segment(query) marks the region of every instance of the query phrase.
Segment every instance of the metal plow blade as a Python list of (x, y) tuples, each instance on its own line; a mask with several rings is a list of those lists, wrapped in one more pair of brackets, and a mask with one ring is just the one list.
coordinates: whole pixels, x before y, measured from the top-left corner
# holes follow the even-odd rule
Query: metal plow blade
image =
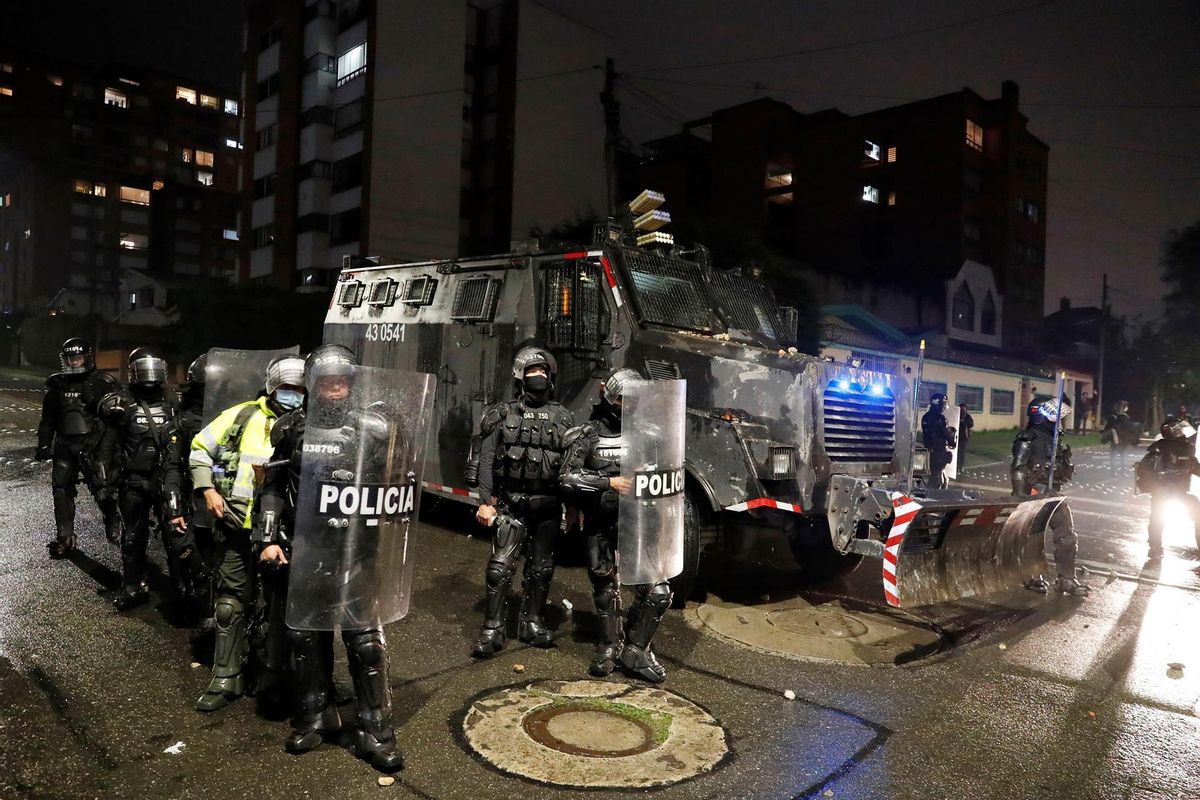
[(1019, 588), (1028, 578), (1047, 572), (1044, 538), (1048, 518), (1063, 498), (981, 500), (973, 503), (912, 500), (896, 492), (892, 498), (894, 512), (893, 523), (887, 537), (883, 565), (883, 591), (889, 605), (911, 607), (946, 602)]

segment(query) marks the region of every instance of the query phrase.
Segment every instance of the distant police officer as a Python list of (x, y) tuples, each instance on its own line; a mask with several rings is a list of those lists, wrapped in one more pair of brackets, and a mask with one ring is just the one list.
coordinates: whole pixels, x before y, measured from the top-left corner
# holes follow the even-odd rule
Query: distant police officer
[(197, 591), (201, 596), (199, 610), (206, 615), (211, 613), (210, 561), (212, 549), (212, 522), (203, 504), (197, 508), (192, 502), (192, 487), (189, 459), (192, 441), (202, 428), (207, 354), (201, 354), (188, 367), (185, 383), (181, 391), (178, 412), (168, 427), (164, 451), (161, 483), (165, 509), (170, 527), (170, 547), (190, 574)]
[(129, 386), (109, 394), (100, 401), (100, 408), (107, 422), (101, 452), (118, 451), (122, 457), (119, 475), (120, 504), (124, 527), (121, 544), (123, 585), (113, 602), (120, 611), (145, 603), (148, 596), (146, 580), (146, 551), (153, 518), (166, 552), (169, 571), (178, 602), (190, 607), (193, 599), (192, 584), (170, 542), (171, 535), (167, 529), (160, 488), (162, 451), (176, 411), (175, 395), (165, 392), (167, 367), (165, 361), (146, 348), (139, 348), (130, 354), (128, 364)]
[(215, 637), (212, 681), (195, 706), (201, 711), (215, 711), (244, 694), (244, 681), (242, 669), (246, 651), (245, 604), (249, 598), (251, 560), (250, 543), (251, 511), (256, 487), (261, 484), (261, 473), (273, 451), (269, 437), (277, 416), (300, 407), (304, 398), (303, 378), (304, 360), (296, 356), (280, 356), (267, 367), (264, 396), (224, 410), (192, 440), (189, 462), (194, 490), (213, 519), (218, 582), (214, 607)]
[[(1051, 400), (1038, 405), (1031, 405), (1028, 426), (1014, 439), (1010, 472), (1013, 496), (1022, 497), (1046, 495), (1049, 490), (1051, 462), (1056, 424), (1059, 416), (1066, 417), (1070, 412), (1070, 406), (1064, 402), (1060, 405)], [(1052, 533), (1057, 574), (1056, 591), (1081, 597), (1088, 594), (1089, 588), (1075, 577), (1077, 537), (1074, 531), (1071, 510), (1065, 501), (1056, 505), (1050, 514), (1047, 523)], [(1060, 486), (1073, 476), (1074, 468), (1071, 459), (1071, 450), (1060, 435), (1056, 455), (1053, 460), (1054, 486)], [(1049, 590), (1048, 584), (1039, 576), (1026, 584), (1027, 588), (1044, 593)]]
[[(305, 384), (309, 393), (309, 410), (299, 409), (284, 415), (272, 430), (274, 453), (266, 471), (256, 538), (263, 544), (259, 562), (285, 569), (291, 555), (306, 429), (319, 444), (321, 473), (353, 475), (359, 479), (375, 480), (385, 465), (389, 433), (388, 420), (370, 410), (360, 411), (351, 402), (357, 357), (346, 347), (329, 343), (315, 349), (306, 359)], [(394, 771), (403, 768), (403, 757), (396, 747), (391, 718), (390, 692), (387, 680), (387, 656), (383, 631), (377, 627), (341, 630), (350, 673), (354, 684), (359, 728), (356, 734), (356, 753), (381, 771)], [(329, 630), (300, 630), (288, 627), (286, 633), (292, 648), (298, 699), (292, 732), (285, 741), (285, 750), (302, 754), (317, 747), (325, 736), (339, 731), (341, 724), (333, 687), (333, 632)], [(348, 529), (327, 529), (327, 536), (343, 540), (357, 533)], [(286, 603), (287, 584), (282, 581), (283, 592), (272, 599), (272, 603)], [(290, 590), (305, 592), (304, 577), (292, 575), (300, 583)]]
[(1161, 427), (1162, 438), (1152, 443), (1137, 469), (1137, 488), (1151, 493), (1151, 515), (1148, 528), (1150, 561), (1159, 559), (1163, 556), (1162, 534), (1166, 521), (1167, 510), (1177, 501), (1191, 517), (1198, 547), (1200, 547), (1200, 499), (1189, 493), (1191, 477), (1200, 474), (1200, 464), (1196, 456), (1195, 431), (1188, 421), (1169, 415)]
[(616, 554), (618, 534), (618, 495), (628, 495), (632, 488), (630, 479), (620, 475), (623, 456), (627, 455), (628, 445), (622, 433), (622, 391), (629, 382), (643, 380), (635, 370), (619, 368), (610, 372), (601, 385), (600, 396), (587, 422), (567, 433), (567, 449), (560, 475), (567, 502), (577, 502), (583, 512), (593, 598), (600, 621), (601, 637), (588, 672), (597, 677), (609, 676), (618, 662), (633, 674), (655, 683), (665, 680), (665, 671), (651, 650), (651, 640), (673, 597), (667, 581), (635, 586), (636, 597), (623, 630)]
[(57, 536), (48, 546), (51, 558), (62, 558), (75, 547), (76, 539), (74, 527), (76, 487), (80, 474), (95, 498), (103, 516), (107, 539), (116, 543), (120, 532), (117, 495), (110, 466), (99, 459), (98, 449), (103, 429), (98, 407), (99, 401), (117, 387), (116, 381), (106, 373), (96, 371), (92, 346), (82, 338), (74, 337), (64, 342), (60, 351), (61, 371), (47, 378), (38, 433), (37, 460), (53, 459), (52, 472), (53, 499)]
[(936, 393), (931, 396), (929, 408), (921, 420), (923, 444), (929, 452), (930, 488), (941, 489), (946, 488), (948, 483), (944, 470), (952, 461), (952, 450), (957, 446), (957, 434), (948, 424), (945, 414), (947, 403), (946, 394)]
[(493, 550), (485, 571), (486, 590), (484, 622), (472, 650), (476, 657), (489, 657), (502, 648), (506, 641), (507, 594), (512, 582), (516, 559), (525, 551), (524, 598), (518, 630), (519, 640), (540, 647), (552, 646), (552, 638), (542, 616), (554, 570), (554, 543), (560, 529), (562, 510), (558, 487), (565, 435), (574, 424), (572, 414), (554, 399), (554, 382), (558, 371), (553, 355), (537, 347), (523, 347), (515, 356), (512, 372), (518, 399), (497, 405), (486, 411), (480, 425), (479, 486), (481, 500), (476, 519), (485, 526), (496, 525)]
[(1110, 444), (1110, 464), (1113, 469), (1125, 470), (1126, 465), (1126, 455), (1128, 451), (1136, 446), (1140, 437), (1140, 431), (1138, 426), (1128, 414), (1129, 405), (1127, 401), (1122, 400), (1117, 402), (1114, 406), (1112, 415), (1107, 419), (1105, 427), (1101, 433), (1101, 441)]

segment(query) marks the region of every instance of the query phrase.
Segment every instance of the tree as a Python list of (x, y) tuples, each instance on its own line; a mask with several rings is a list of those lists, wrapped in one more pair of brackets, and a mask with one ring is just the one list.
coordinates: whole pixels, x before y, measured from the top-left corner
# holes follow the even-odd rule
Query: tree
[(1166, 309), (1158, 342), (1147, 342), (1154, 353), (1162, 386), (1160, 394), (1169, 411), (1180, 403), (1196, 404), (1200, 399), (1200, 315), (1196, 314), (1200, 306), (1200, 220), (1181, 230), (1173, 229), (1168, 233), (1161, 258), (1162, 278), (1169, 288), (1165, 298)]

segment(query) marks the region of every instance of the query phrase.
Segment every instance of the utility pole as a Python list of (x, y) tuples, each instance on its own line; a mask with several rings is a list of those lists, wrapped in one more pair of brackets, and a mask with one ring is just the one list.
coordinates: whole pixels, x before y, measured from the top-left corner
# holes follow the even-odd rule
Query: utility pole
[(604, 90), (599, 94), (604, 111), (605, 130), (604, 153), (607, 188), (608, 215), (615, 218), (619, 201), (618, 193), (617, 154), (620, 126), (620, 105), (616, 98), (615, 91), (616, 75), (612, 58), (606, 58)]
[(1099, 340), (1099, 358), (1097, 372), (1096, 403), (1096, 418), (1097, 428), (1100, 429), (1100, 422), (1105, 412), (1105, 407), (1103, 403), (1103, 393), (1108, 317), (1108, 293), (1107, 276), (1105, 272), (1102, 279), (1102, 293)]

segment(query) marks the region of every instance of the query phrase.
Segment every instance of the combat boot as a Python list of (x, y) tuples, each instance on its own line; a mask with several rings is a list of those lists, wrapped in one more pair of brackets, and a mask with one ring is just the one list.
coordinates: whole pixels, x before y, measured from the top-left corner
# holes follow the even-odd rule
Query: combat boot
[(1090, 592), (1090, 587), (1072, 576), (1058, 576), (1056, 583), (1056, 591), (1062, 594), (1084, 597), (1088, 596)]
[(397, 748), (391, 722), (390, 692), (387, 682), (387, 655), (382, 631), (375, 629), (343, 632), (343, 639), (347, 645), (348, 666), (354, 684), (357, 715), (360, 727), (355, 736), (355, 750), (357, 755), (382, 772), (392, 772), (402, 769), (404, 765), (403, 756)]
[(76, 547), (76, 538), (73, 533), (64, 538), (58, 538), (48, 543), (49, 558), (57, 560), (66, 558)]
[(1049, 594), (1049, 583), (1045, 580), (1044, 576), (1040, 574), (1026, 581), (1023, 585), (1025, 589), (1041, 594)]
[(550, 630), (546, 628), (541, 619), (533, 616), (525, 617), (523, 611), (523, 617), (518, 625), (518, 639), (522, 642), (538, 648), (549, 648), (554, 646), (553, 636)]
[(620, 663), (630, 674), (652, 683), (662, 683), (667, 674), (654, 655), (651, 645), (652, 638), (670, 604), (673, 595), (667, 583), (661, 582), (653, 585), (644, 585), (637, 588), (637, 597), (630, 611), (626, 627), (626, 644), (620, 656)]
[(611, 674), (615, 668), (618, 657), (621, 652), (621, 618), (618, 610), (614, 613), (604, 614), (600, 616), (601, 641), (598, 645), (588, 670), (589, 674), (595, 677), (605, 677)]
[(343, 727), (338, 709), (335, 705), (331, 705), (311, 716), (298, 717), (293, 724), (293, 730), (285, 741), (285, 751), (294, 754), (301, 754), (309, 751), (320, 745), (326, 737), (337, 732)]
[(546, 648), (554, 646), (553, 636), (543, 622), (542, 615), (549, 589), (549, 578), (538, 574), (531, 579), (527, 572), (526, 580), (524, 586), (526, 594), (522, 604), (521, 617), (518, 626), (518, 640), (535, 647)]
[(655, 656), (650, 646), (642, 647), (632, 643), (627, 643), (620, 656), (620, 663), (630, 674), (652, 683), (662, 683), (666, 677), (665, 670)]
[(477, 658), (488, 658), (502, 650), (506, 643), (506, 635), (503, 627), (490, 627), (485, 623), (472, 647), (472, 655)]
[(122, 529), (121, 520), (115, 515), (111, 516), (105, 516), (104, 522), (105, 526), (105, 535), (108, 542), (118, 545), (121, 539)]
[(149, 598), (149, 590), (145, 583), (140, 583), (133, 587), (123, 587), (119, 593), (115, 596), (112, 602), (115, 608), (119, 611), (125, 611), (144, 604), (148, 602)]
[(241, 602), (235, 598), (223, 596), (218, 598), (216, 605), (213, 677), (209, 685), (196, 704), (197, 711), (208, 712), (218, 710), (244, 695), (244, 678), (242, 669), (245, 652), (245, 623)]

